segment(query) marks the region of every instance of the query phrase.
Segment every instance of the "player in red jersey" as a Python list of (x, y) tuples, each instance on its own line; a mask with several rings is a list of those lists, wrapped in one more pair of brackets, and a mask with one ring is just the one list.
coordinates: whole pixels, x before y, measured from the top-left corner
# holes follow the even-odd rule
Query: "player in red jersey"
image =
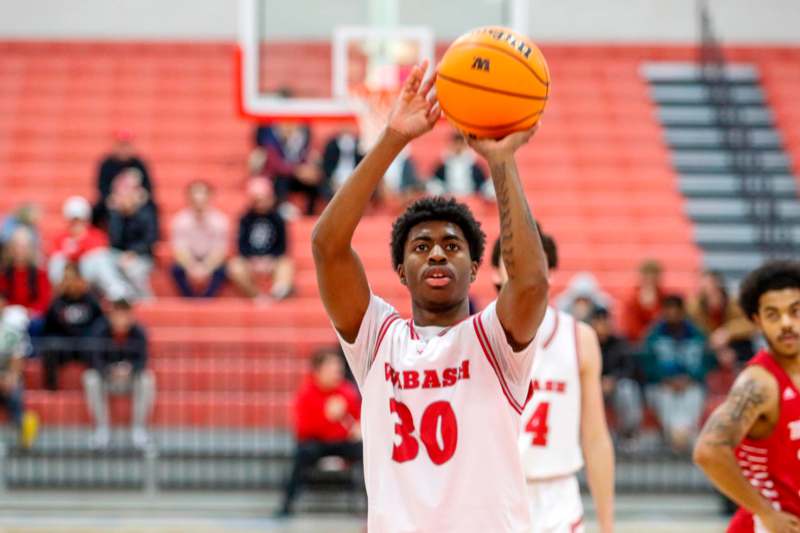
[(776, 261), (764, 265), (748, 275), (741, 287), (740, 303), (746, 315), (754, 321), (765, 337), (768, 347), (753, 358), (737, 379), (725, 402), (712, 414), (703, 429), (694, 451), (694, 460), (717, 487), (740, 506), (728, 528), (728, 533), (800, 533), (800, 262)]

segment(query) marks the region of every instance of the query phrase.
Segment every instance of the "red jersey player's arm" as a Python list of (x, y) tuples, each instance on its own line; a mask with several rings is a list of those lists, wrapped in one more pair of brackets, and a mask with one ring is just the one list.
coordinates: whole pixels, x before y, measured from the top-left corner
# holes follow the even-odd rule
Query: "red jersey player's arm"
[(609, 533), (613, 531), (614, 523), (614, 452), (612, 442), (606, 422), (601, 384), (602, 358), (597, 336), (591, 327), (583, 323), (576, 323), (581, 389), (581, 415), (580, 422), (581, 446), (586, 464), (587, 479), (594, 503), (601, 533)]
[(470, 146), (487, 160), (495, 188), (500, 220), (502, 260), (508, 275), (508, 281), (502, 286), (497, 301), (497, 315), (512, 348), (518, 350), (528, 345), (534, 337), (546, 310), (549, 286), (547, 262), (538, 228), (533, 218), (523, 190), (514, 156), (515, 152), (529, 141), (538, 129), (538, 125), (529, 130), (511, 134), (501, 140), (483, 139), (468, 139)]
[(387, 126), (378, 141), (331, 200), (315, 226), (312, 236), (312, 246), (320, 294), (327, 312), (340, 335), (348, 342), (354, 342), (369, 304), (369, 288), (363, 267), (351, 245), (353, 234), (374, 192), (391, 163), (410, 140), (429, 131), (437, 121), (441, 113), (433, 98), (428, 97), (434, 82), (433, 76), (423, 83), (427, 62), (423, 62), (412, 69), (390, 114)]
[[(775, 378), (766, 370), (757, 366), (749, 366), (740, 374), (724, 403), (712, 413), (702, 430), (694, 450), (694, 460), (718, 489), (746, 510), (759, 517), (771, 531), (800, 531), (800, 523), (797, 519), (774, 510), (771, 505), (747, 479), (742, 473), (735, 455), (735, 448), (761, 418), (779, 408), (778, 387)], [(794, 527), (785, 528), (794, 519)]]

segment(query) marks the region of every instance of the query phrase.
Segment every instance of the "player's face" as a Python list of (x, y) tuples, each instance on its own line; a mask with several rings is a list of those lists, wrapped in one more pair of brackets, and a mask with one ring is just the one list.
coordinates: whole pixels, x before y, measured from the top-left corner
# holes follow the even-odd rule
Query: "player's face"
[(401, 282), (408, 286), (414, 301), (424, 308), (435, 311), (439, 309), (443, 310), (461, 304), (467, 297), (469, 287), (477, 273), (478, 264), (471, 257), (468, 243), (460, 227), (454, 223), (443, 221), (427, 221), (412, 227), (405, 245), (403, 264), (398, 267)]
[(760, 296), (758, 314), (754, 317), (756, 323), (762, 331), (773, 353), (778, 356), (788, 358), (794, 358), (800, 356), (800, 288), (787, 288), (779, 290), (769, 291)]

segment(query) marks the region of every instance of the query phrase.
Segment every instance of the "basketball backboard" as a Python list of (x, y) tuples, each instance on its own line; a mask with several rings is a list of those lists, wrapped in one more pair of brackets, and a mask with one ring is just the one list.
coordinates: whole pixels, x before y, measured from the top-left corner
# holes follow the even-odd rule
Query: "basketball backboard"
[(526, 7), (529, 0), (484, 0), (471, 10), (459, 10), (456, 2), (429, 2), (424, 0), (267, 0), (239, 0), (239, 43), (237, 82), (237, 99), (242, 116), (264, 121), (292, 119), (348, 119), (357, 115), (364, 92), (395, 90), (412, 65), (425, 58), (435, 65), (437, 39), (445, 44), (460, 34), (472, 28), (489, 24), (501, 24), (518, 27), (527, 21)]

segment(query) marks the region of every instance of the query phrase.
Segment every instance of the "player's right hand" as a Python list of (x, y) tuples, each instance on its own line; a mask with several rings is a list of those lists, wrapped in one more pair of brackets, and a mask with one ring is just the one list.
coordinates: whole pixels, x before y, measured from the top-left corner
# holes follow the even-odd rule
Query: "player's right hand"
[(773, 511), (767, 515), (759, 517), (766, 528), (770, 533), (800, 533), (800, 518), (794, 515), (788, 513), (777, 511)]
[(431, 130), (441, 115), (441, 110), (432, 91), (436, 79), (435, 74), (423, 83), (424, 76), (428, 68), (428, 61), (424, 60), (420, 65), (415, 65), (404, 83), (400, 93), (388, 117), (387, 127), (404, 138), (407, 142)]

